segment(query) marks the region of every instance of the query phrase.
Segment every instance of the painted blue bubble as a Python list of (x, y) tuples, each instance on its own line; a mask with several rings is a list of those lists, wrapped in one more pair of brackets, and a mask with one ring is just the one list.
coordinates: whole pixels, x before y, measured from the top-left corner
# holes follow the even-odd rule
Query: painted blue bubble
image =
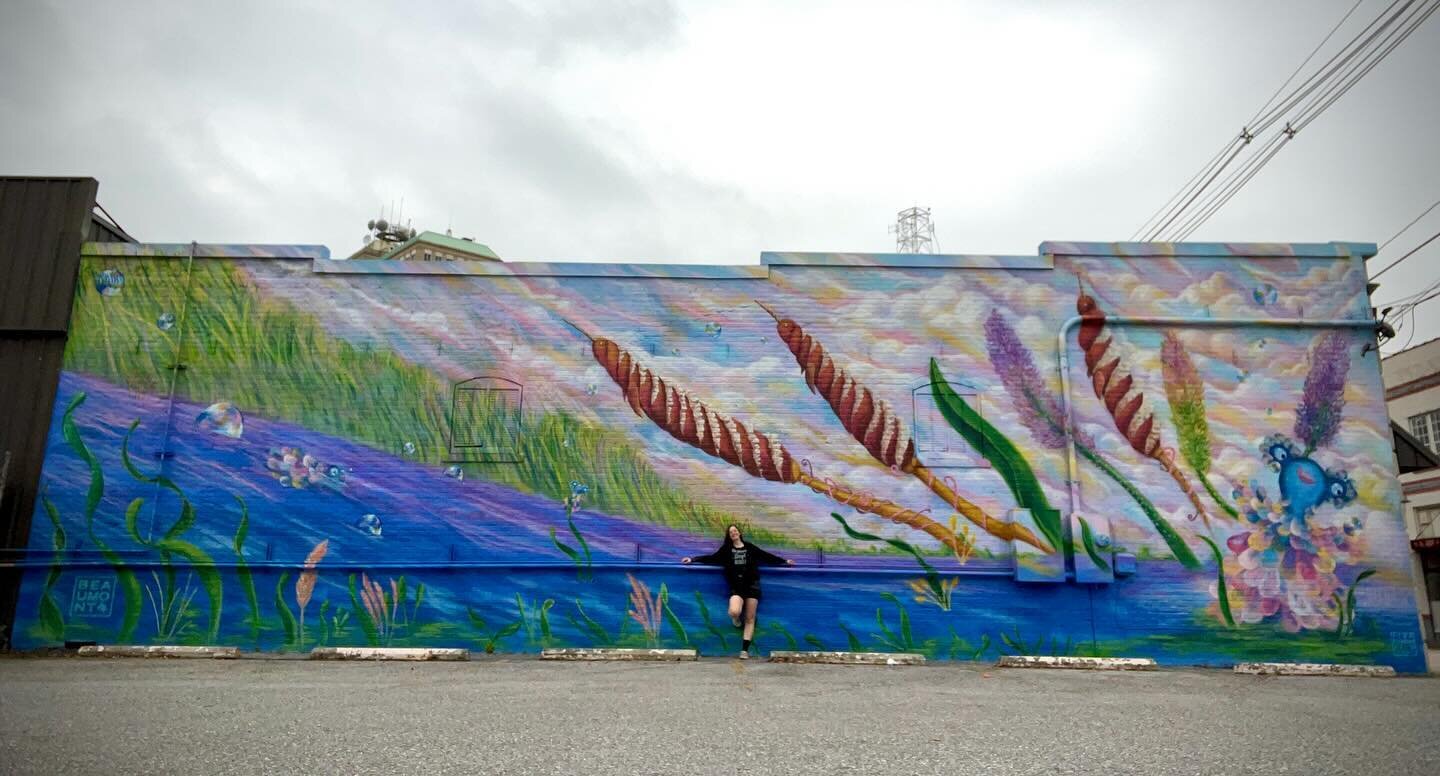
[(464, 477), (464, 473), (462, 467), (458, 465), (451, 465), (445, 469), (445, 475), (457, 480), (463, 481)]
[(405, 442), (403, 445), (403, 450), (406, 455), (415, 455), (417, 450), (416, 445), (411, 442)]
[(368, 513), (361, 516), (354, 524), (357, 529), (373, 537), (380, 537), (382, 534), (382, 523), (379, 517), (372, 513)]
[(157, 327), (163, 331), (170, 331), (175, 327), (176, 321), (176, 316), (170, 312), (163, 312), (158, 317), (156, 323)]
[(1278, 291), (1272, 284), (1264, 283), (1256, 286), (1252, 291), (1252, 296), (1255, 302), (1260, 305), (1269, 305), (1278, 302)]
[(97, 273), (94, 281), (97, 291), (106, 296), (113, 296), (118, 294), (125, 281), (124, 275), (119, 269), (110, 268)]

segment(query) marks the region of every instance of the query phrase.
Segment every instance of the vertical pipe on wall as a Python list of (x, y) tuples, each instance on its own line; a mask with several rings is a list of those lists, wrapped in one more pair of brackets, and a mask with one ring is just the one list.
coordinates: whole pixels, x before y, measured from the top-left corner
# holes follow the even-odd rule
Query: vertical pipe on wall
[[(185, 368), (182, 361), (185, 339), (187, 335), (188, 311), (191, 299), (191, 286), (193, 263), (197, 249), (197, 244), (193, 239), (189, 245), (186, 263), (181, 312), (176, 328), (178, 332), (173, 357), (173, 362), (170, 367), (171, 376), (167, 400), (166, 422), (165, 429), (160, 441), (161, 449), (158, 453), (162, 472), (169, 458), (169, 439), (173, 426), (173, 413), (179, 373)], [(150, 522), (147, 532), (147, 539), (153, 539), (158, 515), (158, 509), (161, 493), (161, 485), (157, 482), (152, 494)]]

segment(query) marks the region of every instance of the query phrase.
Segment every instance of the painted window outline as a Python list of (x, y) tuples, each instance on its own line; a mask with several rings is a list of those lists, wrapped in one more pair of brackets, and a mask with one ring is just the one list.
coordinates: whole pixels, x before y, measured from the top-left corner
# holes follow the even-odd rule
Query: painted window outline
[[(520, 463), (520, 438), (524, 431), (523, 416), (523, 384), (507, 378), (493, 375), (480, 375), (452, 384), (449, 424), (449, 462)], [(474, 402), (483, 401), (478, 394), (490, 394), (487, 398), (492, 401), (501, 400), (508, 417), (501, 420), (498, 436), (492, 429), (483, 429), (476, 435), (475, 428), (484, 425), (484, 420), (467, 424), (462, 422), (462, 405), (468, 412), (473, 412)]]
[[(927, 382), (911, 389), (911, 437), (914, 441), (916, 455), (930, 469), (986, 469), (992, 467), (981, 450), (977, 450), (945, 421), (934, 399), (933, 389), (934, 383)], [(974, 387), (962, 382), (952, 382), (951, 387), (979, 416), (984, 417), (982, 396)], [(945, 443), (937, 449), (935, 444), (938, 440)]]

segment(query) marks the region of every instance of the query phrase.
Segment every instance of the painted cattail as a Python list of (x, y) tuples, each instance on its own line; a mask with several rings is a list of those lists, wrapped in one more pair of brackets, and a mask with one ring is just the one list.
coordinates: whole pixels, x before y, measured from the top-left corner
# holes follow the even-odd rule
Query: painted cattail
[(765, 305), (757, 301), (776, 321), (778, 335), (791, 351), (801, 369), (810, 390), (824, 398), (847, 431), (878, 461), (896, 471), (915, 476), (962, 515), (986, 532), (1006, 540), (1020, 540), (1048, 552), (1054, 550), (1024, 526), (996, 519), (958, 494), (943, 478), (938, 477), (918, 459), (914, 444), (888, 402), (877, 400), (869, 389), (860, 384), (828, 354), (820, 343), (792, 319), (782, 317)]
[(1173, 449), (1162, 448), (1161, 438), (1152, 413), (1144, 410), (1144, 394), (1130, 374), (1122, 372), (1120, 356), (1108, 353), (1114, 338), (1105, 335), (1106, 316), (1094, 298), (1085, 292), (1082, 285), (1077, 301), (1077, 311), (1082, 319), (1078, 333), (1079, 344), (1085, 355), (1086, 369), (1097, 397), (1103, 402), (1117, 429), (1135, 451), (1156, 461), (1169, 473), (1197, 511), (1197, 515), (1208, 521), (1208, 513), (1187, 477), (1177, 466)]
[(1171, 412), (1171, 419), (1179, 439), (1180, 455), (1190, 466), (1214, 501), (1231, 517), (1238, 519), (1239, 513), (1220, 496), (1208, 479), (1212, 457), (1211, 440), (1205, 406), (1203, 382), (1184, 345), (1176, 333), (1166, 332), (1162, 343), (1161, 354), (1162, 374)]
[(772, 436), (749, 428), (740, 421), (721, 415), (640, 364), (631, 354), (609, 339), (591, 337), (593, 355), (620, 389), (627, 403), (636, 414), (647, 418), (675, 438), (742, 469), (753, 476), (784, 483), (800, 483), (839, 502), (927, 533), (957, 552), (964, 551), (967, 543), (940, 524), (917, 512), (887, 501), (860, 494), (827, 478), (818, 478), (808, 471)]
[(793, 483), (798, 481), (801, 473), (798, 463), (776, 439), (763, 433), (749, 429), (742, 422), (722, 416), (642, 366), (626, 351), (607, 338), (592, 339), (593, 356), (620, 388), (627, 402), (635, 413), (648, 418), (675, 438), (747, 471), (751, 475), (774, 481)]
[(328, 551), (328, 539), (320, 542), (314, 547), (303, 562), (302, 570), (297, 579), (295, 587), (295, 593), (299, 611), (299, 626), (300, 642), (303, 647), (304, 635), (304, 616), (305, 610), (312, 597), (315, 586), (317, 582), (318, 572), (316, 568)]

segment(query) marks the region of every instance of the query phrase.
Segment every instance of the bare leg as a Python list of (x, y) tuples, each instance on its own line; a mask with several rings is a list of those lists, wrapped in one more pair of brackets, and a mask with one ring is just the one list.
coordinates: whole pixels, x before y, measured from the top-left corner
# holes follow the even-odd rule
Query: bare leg
[(733, 595), (729, 598), (728, 611), (729, 615), (732, 622), (736, 627), (740, 627), (740, 620), (744, 603), (744, 599), (738, 595)]
[(743, 639), (747, 641), (752, 640), (755, 627), (758, 608), (759, 600), (755, 598), (747, 598), (744, 602), (744, 627), (742, 635)]

